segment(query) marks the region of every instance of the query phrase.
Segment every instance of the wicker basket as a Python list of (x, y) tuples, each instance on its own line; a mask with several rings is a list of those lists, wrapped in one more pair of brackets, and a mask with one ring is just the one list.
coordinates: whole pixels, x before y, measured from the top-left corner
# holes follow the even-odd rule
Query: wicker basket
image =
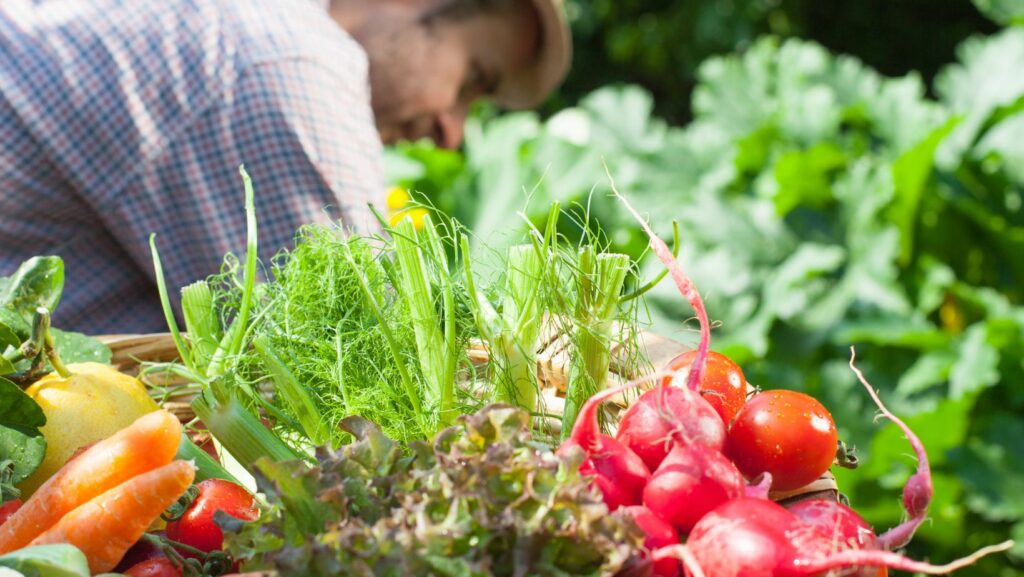
[[(136, 375), (142, 362), (166, 362), (178, 360), (178, 353), (170, 333), (136, 335), (109, 335), (97, 337), (112, 350), (112, 364), (120, 371)], [(550, 331), (541, 338), (542, 346), (537, 354), (537, 375), (546, 408), (554, 414), (560, 414), (563, 409), (569, 369), (568, 340), (562, 336)], [(823, 498), (838, 501), (838, 486), (831, 472), (826, 471), (819, 479), (804, 487), (791, 491), (770, 493), (771, 499), (787, 504), (810, 498)], [(663, 366), (686, 348), (674, 340), (647, 332), (639, 334), (640, 351), (653, 367)], [(195, 417), (187, 399), (171, 399), (163, 405), (185, 423)], [(474, 341), (467, 352), (472, 363), (485, 366), (489, 357), (486, 344)], [(174, 377), (162, 374), (147, 374), (143, 381), (148, 385), (165, 386), (179, 381)], [(612, 382), (624, 380), (618, 373), (613, 359), (611, 377)]]

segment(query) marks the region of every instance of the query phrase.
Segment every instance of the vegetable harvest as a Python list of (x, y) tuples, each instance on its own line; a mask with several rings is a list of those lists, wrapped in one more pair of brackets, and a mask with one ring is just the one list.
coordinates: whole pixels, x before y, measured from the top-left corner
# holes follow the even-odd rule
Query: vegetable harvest
[[(111, 571), (146, 577), (213, 577), (239, 571), (273, 571), (280, 575), (429, 576), (781, 577), (884, 576), (889, 569), (944, 574), (1011, 546), (1004, 542), (947, 565), (933, 565), (898, 554), (926, 519), (935, 489), (926, 452), (914, 432), (885, 406), (852, 361), (850, 366), (879, 410), (905, 434), (918, 463), (903, 489), (904, 522), (880, 534), (851, 505), (815, 492), (781, 500), (827, 475), (832, 466), (853, 464), (825, 405), (800, 392), (754, 388), (728, 356), (710, 350), (711, 324), (700, 295), (669, 248), (621, 196), (623, 205), (649, 236), (652, 250), (694, 311), (700, 327), (700, 344), (653, 371), (639, 352), (638, 298), (662, 277), (644, 283), (625, 256), (605, 253), (598, 234), (587, 234), (582, 245), (567, 248), (554, 223), (509, 249), (495, 279), (477, 274), (465, 234), (454, 222), (398, 220), (384, 237), (348, 238), (329, 225), (302, 228), (293, 250), (279, 255), (259, 283), (254, 191), (243, 169), (249, 230), (245, 257), (226, 256), (222, 274), (185, 286), (181, 292), (185, 333), (178, 328), (155, 240), (151, 240), (157, 284), (179, 360), (143, 364), (143, 378), (155, 373), (178, 377), (170, 384), (142, 383), (102, 363), (64, 364), (48, 336), (49, 310), (35, 309), (25, 347), (15, 381), (0, 381), (0, 396), (12, 399), (0, 425), (45, 437), (47, 459), (31, 478), (24, 463), (0, 464), (4, 503), (0, 504), (0, 553), (32, 559), (33, 552), (70, 552), (69, 564), (95, 575)], [(539, 349), (553, 342), (565, 347), (566, 381), (552, 386), (538, 367)], [(187, 398), (197, 418), (184, 423), (160, 405)], [(83, 393), (101, 400), (68, 408), (60, 393)], [(27, 477), (39, 486), (16, 501), (10, 488)], [(470, 354), (472, 346), (487, 353), (487, 363)], [(13, 302), (37, 302), (19, 292)], [(202, 435), (209, 453), (192, 441)]]

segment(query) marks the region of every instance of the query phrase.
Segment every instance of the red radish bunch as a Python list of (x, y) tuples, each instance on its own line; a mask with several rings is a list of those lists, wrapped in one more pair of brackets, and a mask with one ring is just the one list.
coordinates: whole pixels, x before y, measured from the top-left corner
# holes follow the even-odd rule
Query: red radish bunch
[(557, 452), (561, 454), (574, 447), (580, 447), (588, 457), (580, 467), (580, 473), (591, 478), (601, 491), (606, 505), (612, 510), (622, 507), (639, 505), (644, 488), (650, 476), (650, 471), (644, 463), (634, 452), (611, 437), (600, 432), (597, 416), (597, 410), (603, 401), (634, 385), (627, 386), (607, 390), (593, 395), (581, 408), (571, 435), (560, 447)]
[(651, 550), (653, 575), (660, 577), (679, 576), (681, 564), (690, 577), (817, 577), (827, 575), (885, 577), (888, 568), (927, 573), (945, 573), (971, 563), (980, 556), (1010, 547), (1005, 543), (943, 567), (910, 560), (890, 551), (904, 546), (924, 519), (932, 496), (930, 469), (922, 444), (911, 430), (887, 410), (859, 371), (849, 363), (883, 414), (901, 428), (918, 456), (918, 470), (905, 485), (903, 499), (908, 520), (880, 536), (853, 509), (833, 501), (811, 499), (798, 502), (788, 509), (766, 498), (769, 490), (795, 490), (819, 478), (833, 464), (838, 446), (835, 423), (827, 410), (811, 397), (791, 391), (767, 391), (747, 398), (747, 385), (740, 369), (725, 356), (709, 353), (709, 324), (701, 298), (666, 246), (623, 198), (624, 204), (649, 235), (653, 251), (663, 261), (700, 321), (701, 339), (697, 350), (676, 358), (668, 365), (669, 376), (637, 399), (623, 415), (615, 439), (599, 432), (596, 415), (599, 404), (633, 384), (596, 394), (581, 411), (567, 446), (580, 446), (588, 455), (582, 469), (603, 492), (610, 509), (623, 507), (647, 536), (645, 546)]

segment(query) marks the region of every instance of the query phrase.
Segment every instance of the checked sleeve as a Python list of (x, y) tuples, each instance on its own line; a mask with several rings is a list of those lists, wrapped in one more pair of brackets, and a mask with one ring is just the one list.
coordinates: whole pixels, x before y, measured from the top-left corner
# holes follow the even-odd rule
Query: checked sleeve
[[(159, 154), (139, 167), (137, 175), (98, 212), (120, 245), (126, 247), (142, 279), (152, 287), (153, 273), (147, 237), (156, 232), (169, 287), (176, 296), (176, 288), (219, 271), (225, 252), (240, 254), (245, 250), (244, 190), (237, 168), (243, 163), (254, 182), (261, 258), (266, 262), (278, 251), (291, 246), (295, 230), (304, 223), (338, 221), (347, 229), (362, 233), (372, 231), (375, 222), (366, 204), (383, 205), (384, 185), (381, 144), (374, 126), (364, 68), (354, 65), (351, 79), (313, 59), (296, 57), (254, 64), (240, 74), (236, 83), (218, 100), (188, 123)], [(111, 319), (113, 325), (141, 330), (163, 329), (157, 300), (153, 291), (145, 318)]]

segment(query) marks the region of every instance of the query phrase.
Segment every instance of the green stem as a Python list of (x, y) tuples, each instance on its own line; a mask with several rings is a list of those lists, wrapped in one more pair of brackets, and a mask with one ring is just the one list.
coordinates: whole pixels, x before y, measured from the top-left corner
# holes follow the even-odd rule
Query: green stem
[(49, 360), (54, 369), (61, 377), (66, 379), (71, 377), (71, 373), (64, 364), (60, 358), (56, 348), (55, 340), (50, 330), (51, 326), (51, 313), (46, 307), (37, 307), (33, 321), (32, 338), (34, 343), (36, 343), (37, 353), (45, 353), (46, 358)]
[(536, 377), (536, 360), (537, 340), (540, 332), (543, 310), (541, 303), (541, 278), (544, 272), (543, 246), (539, 248), (533, 245), (511, 246), (508, 253), (508, 266), (506, 276), (506, 293), (503, 305), (504, 330), (499, 338), (498, 352), (502, 355), (506, 373), (499, 383), (504, 382), (504, 391), (499, 391), (499, 398), (518, 405), (531, 412), (536, 412), (539, 388)]
[(591, 396), (606, 387), (611, 358), (613, 320), (619, 311), (620, 294), (630, 267), (629, 256), (618, 254), (597, 254), (592, 245), (581, 248), (578, 261), (577, 306), (574, 321), (575, 326), (573, 359), (562, 424), (562, 435), (565, 439), (571, 432), (580, 408)]
[(213, 478), (226, 480), (242, 486), (241, 482), (204, 450), (195, 444), (186, 433), (183, 433), (176, 457), (177, 459), (194, 461), (196, 468), (195, 482)]
[(150, 245), (158, 293), (167, 324), (183, 364), (192, 371), (196, 372), (191, 359), (190, 351), (179, 330), (169, 298), (161, 260), (155, 243), (156, 233), (150, 235)]
[(224, 448), (234, 456), (242, 466), (249, 470), (261, 457), (266, 457), (275, 462), (298, 460), (302, 457), (265, 427), (257, 417), (245, 409), (237, 399), (230, 397), (224, 403), (209, 398), (210, 390), (192, 400), (192, 407), (198, 417), (212, 434), (220, 441)]
[[(637, 298), (648, 292), (652, 289), (666, 277), (669, 271), (668, 267), (664, 267), (662, 271), (653, 279), (639, 288), (621, 297), (619, 302), (626, 302)], [(673, 221), (673, 248), (672, 252), (673, 258), (677, 259), (680, 250), (679, 231), (678, 221)]]
[[(426, 384), (425, 396), (431, 405), (440, 406), (442, 395), (444, 375), (445, 343), (435, 305), (428, 267), (420, 239), (410, 219), (402, 219), (394, 229), (394, 252), (399, 265), (399, 284), (397, 288), (409, 307), (420, 367)], [(433, 225), (428, 216), (423, 219), (423, 230), (430, 230)]]
[(254, 192), (251, 180), (242, 165), (239, 170), (243, 180), (245, 191), (245, 210), (247, 225), (247, 242), (243, 294), (239, 314), (232, 326), (240, 327), (234, 333), (233, 340), (230, 344), (228, 351), (231, 356), (237, 355), (241, 351), (244, 341), (243, 337), (248, 323), (254, 295), (258, 250), (258, 235), (254, 201)]
[(277, 392), (288, 404), (292, 412), (296, 416), (303, 431), (310, 440), (317, 445), (325, 444), (331, 437), (327, 429), (323, 418), (309, 390), (298, 381), (288, 366), (274, 350), (267, 336), (263, 336), (254, 340), (253, 345), (267, 370)]

